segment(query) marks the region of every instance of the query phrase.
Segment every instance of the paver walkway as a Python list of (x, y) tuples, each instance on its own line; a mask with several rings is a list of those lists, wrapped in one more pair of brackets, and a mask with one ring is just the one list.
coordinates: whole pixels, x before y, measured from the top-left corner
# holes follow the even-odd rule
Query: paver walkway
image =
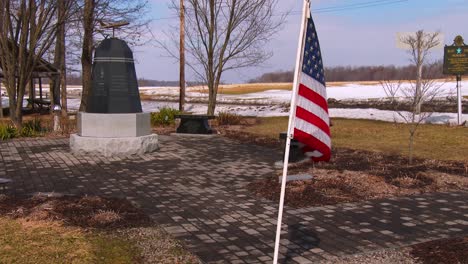
[[(272, 259), (277, 211), (277, 203), (252, 197), (245, 186), (252, 181), (273, 173), (273, 163), (280, 158), (280, 153), (263, 147), (237, 143), (221, 137), (200, 138), (160, 136), (161, 149), (156, 153), (123, 159), (117, 157), (111, 158), (70, 154), (67, 139), (36, 139), (0, 143), (0, 177), (14, 179), (10, 191), (17, 194), (28, 194), (38, 192), (55, 192), (73, 194), (106, 195), (126, 198), (138, 204), (171, 234), (186, 242), (188, 248), (207, 263), (270, 263)], [(390, 247), (396, 247), (451, 236), (468, 235), (468, 192), (457, 192), (415, 196), (407, 198), (394, 198), (357, 203), (299, 209), (286, 208), (281, 257), (283, 263), (307, 263), (355, 253), (360, 253)]]

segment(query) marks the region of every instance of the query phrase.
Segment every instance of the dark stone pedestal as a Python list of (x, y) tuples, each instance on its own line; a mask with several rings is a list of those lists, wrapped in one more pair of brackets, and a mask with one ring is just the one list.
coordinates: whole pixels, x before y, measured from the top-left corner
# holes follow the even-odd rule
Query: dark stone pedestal
[[(306, 158), (302, 151), (302, 147), (303, 145), (301, 143), (294, 139), (291, 140), (289, 159), (289, 163), (290, 161), (291, 163), (300, 161)], [(280, 133), (279, 137), (282, 141), (283, 139), (286, 145), (287, 133)], [(283, 151), (283, 161), (284, 159), (285, 151)]]
[(216, 116), (202, 115), (175, 115), (175, 118), (180, 118), (180, 124), (176, 131), (177, 133), (192, 134), (212, 134), (213, 130), (210, 126), (208, 120), (216, 118), (214, 117)]

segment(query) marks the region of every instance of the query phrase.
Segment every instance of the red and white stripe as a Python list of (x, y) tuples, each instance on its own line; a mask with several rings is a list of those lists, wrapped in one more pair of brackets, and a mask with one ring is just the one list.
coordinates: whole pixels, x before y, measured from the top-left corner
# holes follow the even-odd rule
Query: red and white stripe
[(306, 74), (300, 71), (299, 82), (299, 86), (297, 98), (296, 115), (294, 125), (294, 138), (305, 145), (304, 150), (305, 154), (313, 160), (316, 161), (329, 161), (331, 156), (330, 118), (329, 120), (326, 88), (323, 84), (317, 81)]

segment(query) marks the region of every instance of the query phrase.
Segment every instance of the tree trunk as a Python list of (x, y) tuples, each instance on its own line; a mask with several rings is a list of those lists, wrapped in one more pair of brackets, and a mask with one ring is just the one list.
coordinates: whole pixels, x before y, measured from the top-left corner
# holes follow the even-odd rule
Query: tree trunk
[(415, 109), (414, 110), (416, 114), (420, 114), (421, 112), (422, 100), (422, 77), (423, 63), (423, 59), (422, 55), (423, 51), (424, 34), (422, 32), (418, 32), (416, 36), (417, 37), (416, 42), (417, 40), (416, 46), (417, 50), (416, 67), (417, 72), (416, 75), (416, 94), (415, 98), (416, 100), (415, 105)]
[(180, 92), (179, 111), (183, 112), (185, 108), (185, 93), (186, 89), (185, 84), (185, 13), (184, 0), (180, 0)]
[(17, 101), (14, 95), (10, 95), (9, 93), (9, 113), (10, 119), (15, 127), (19, 129), (20, 129), (22, 125), (22, 121), (21, 108), (18, 114), (17, 103)]
[(416, 114), (420, 114), (421, 113), (422, 99), (422, 68), (423, 66), (421, 62), (418, 66), (417, 64), (417, 75), (416, 86), (415, 111)]
[(413, 157), (414, 143), (414, 138), (415, 132), (411, 131), (410, 133), (409, 142), (409, 165), (412, 165), (413, 161)]
[[(55, 77), (51, 77), (49, 81), (49, 87), (50, 103), (51, 103), (49, 111), (51, 115), (52, 113), (53, 115), (53, 110), (56, 104), (55, 97), (56, 99), (56, 93), (57, 95), (56, 89), (60, 89), (60, 84), (58, 79), (57, 77), (59, 76), (53, 76)], [(47, 95), (47, 93), (45, 94)], [(47, 96), (45, 97), (47, 98)]]
[(216, 104), (217, 94), (217, 86), (216, 84), (212, 84), (210, 89), (210, 84), (209, 87), (209, 95), (208, 108), (207, 115), (214, 115), (215, 113)]
[[(60, 91), (61, 111), (62, 116), (67, 117), (67, 95), (66, 72), (66, 61), (65, 30), (65, 20), (57, 29), (57, 45), (60, 47), (55, 50), (60, 54), (58, 64), (58, 68), (60, 72), (60, 77), (59, 82), (61, 87)], [(59, 17), (65, 18), (67, 12), (68, 0), (60, 0), (58, 3), (58, 13)]]
[(87, 101), (87, 97), (91, 90), (92, 64), (93, 38), (94, 18), (95, 0), (86, 0), (85, 2), (83, 24), (84, 28), (84, 32), (82, 52), (81, 62), (82, 64), (82, 96), (79, 111), (86, 111)]
[[(65, 20), (62, 24), (61, 22), (57, 27), (55, 46), (54, 59), (54, 66), (59, 70), (59, 76), (56, 76), (56, 78), (52, 78), (51, 87), (51, 93), (53, 90), (52, 103), (52, 111), (55, 105), (60, 106), (61, 102), (61, 81), (63, 77), (66, 73), (64, 68), (62, 64), (65, 60), (65, 42), (64, 44), (65, 38), (65, 24), (64, 26)], [(64, 19), (66, 10), (65, 9), (65, 0), (57, 0), (57, 16)]]
[(9, 109), (13, 108), (14, 112), (9, 114), (11, 115), (12, 121), (17, 129), (20, 130), (22, 127), (22, 123), (23, 117), (22, 108), (23, 104), (24, 92), (27, 85), (28, 79), (24, 78), (18, 78), (18, 80), (16, 84), (17, 85), (17, 89), (16, 98), (14, 98), (14, 105)]
[(208, 32), (208, 38), (207, 59), (208, 63), (207, 64), (207, 77), (209, 92), (209, 97), (207, 115), (214, 115), (216, 105), (217, 85), (215, 81), (215, 64), (214, 59), (215, 53), (214, 49), (215, 37), (215, 0), (209, 0), (209, 26), (207, 26)]
[[(61, 113), (63, 117), (66, 117), (68, 112), (67, 109), (68, 108), (67, 103), (67, 85), (66, 72), (66, 68), (65, 55), (62, 58), (61, 65), (60, 70), (61, 68), (61, 72), (62, 72), (60, 81), (61, 85)], [(65, 54), (65, 50), (65, 46), (63, 46), (63, 54)]]
[[(64, 118), (60, 119), (58, 112), (55, 118), (59, 119), (62, 131), (63, 132), (67, 133), (69, 129), (68, 127), (67, 104), (67, 82), (66, 61), (66, 50), (65, 37), (66, 39), (65, 26), (66, 26), (65, 21), (57, 28), (57, 44), (61, 47), (57, 50), (60, 54), (58, 64), (58, 68), (60, 72), (60, 77), (58, 81), (60, 83), (61, 89), (59, 89), (60, 93), (61, 112), (60, 115)], [(68, 0), (60, 0), (58, 8), (59, 17), (65, 18), (67, 11), (67, 5), (69, 8)]]
[[(49, 110), (53, 111), (55, 105), (59, 105), (60, 107), (60, 102), (56, 101), (56, 98), (57, 96), (60, 92), (60, 76), (55, 76), (51, 78), (50, 79), (50, 91), (52, 100), (51, 101), (51, 109)], [(54, 58), (54, 65), (58, 70), (59, 66), (58, 63), (60, 54), (58, 54), (57, 49), (58, 44), (57, 42), (56, 46)]]
[(3, 115), (3, 105), (2, 98), (3, 96), (1, 87), (2, 83), (1, 77), (0, 79), (0, 118), (1, 120), (4, 116)]

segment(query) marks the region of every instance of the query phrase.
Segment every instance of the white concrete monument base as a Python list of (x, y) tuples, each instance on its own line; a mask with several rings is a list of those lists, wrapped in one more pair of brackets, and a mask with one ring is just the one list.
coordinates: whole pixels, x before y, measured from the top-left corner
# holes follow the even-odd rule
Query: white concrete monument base
[(70, 147), (73, 152), (99, 154), (107, 157), (116, 155), (119, 156), (127, 156), (152, 152), (158, 149), (158, 135), (154, 134), (145, 136), (137, 137), (110, 138), (104, 137), (83, 137), (73, 133), (70, 137)]
[(70, 135), (70, 147), (72, 152), (81, 153), (89, 153), (107, 156), (127, 156), (152, 152), (158, 149), (158, 135), (151, 134), (150, 117), (149, 113), (111, 114), (100, 114), (79, 112), (77, 118), (78, 133)]

